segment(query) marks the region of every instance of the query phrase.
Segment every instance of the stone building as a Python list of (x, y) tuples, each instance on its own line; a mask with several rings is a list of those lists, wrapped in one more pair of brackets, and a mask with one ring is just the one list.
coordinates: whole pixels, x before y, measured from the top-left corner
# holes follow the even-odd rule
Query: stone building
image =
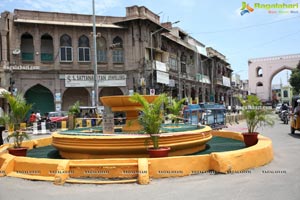
[[(94, 67), (97, 66), (98, 82), (98, 97), (110, 95), (126, 95), (136, 92), (147, 94), (155, 90), (156, 94), (166, 92), (175, 97), (187, 97), (196, 102), (205, 101), (223, 102), (230, 105), (230, 95), (227, 91), (230, 86), (230, 78), (232, 70), (224, 55), (211, 48), (207, 48), (207, 53), (204, 45), (190, 36), (171, 22), (160, 23), (160, 17), (145, 7), (134, 6), (126, 8), (126, 17), (96, 16), (96, 53), (93, 47), (92, 15), (73, 14), (22, 10), (16, 10), (12, 13), (8, 12), (2, 12), (0, 20), (0, 31), (1, 35), (0, 44), (1, 64), (0, 69), (1, 87), (14, 92), (22, 92), (29, 103), (34, 103), (34, 108), (42, 113), (55, 110), (67, 110), (70, 105), (79, 100), (82, 105), (94, 105), (93, 99)], [(94, 54), (97, 58), (97, 65), (94, 62)]]

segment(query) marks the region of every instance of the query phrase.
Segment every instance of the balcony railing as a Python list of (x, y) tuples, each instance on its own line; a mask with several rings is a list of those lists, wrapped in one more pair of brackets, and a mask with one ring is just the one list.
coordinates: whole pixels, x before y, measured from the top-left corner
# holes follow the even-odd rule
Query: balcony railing
[(34, 59), (34, 53), (22, 53), (22, 61), (33, 61)]
[(49, 53), (41, 53), (41, 61), (44, 62), (52, 62), (53, 60), (53, 54)]

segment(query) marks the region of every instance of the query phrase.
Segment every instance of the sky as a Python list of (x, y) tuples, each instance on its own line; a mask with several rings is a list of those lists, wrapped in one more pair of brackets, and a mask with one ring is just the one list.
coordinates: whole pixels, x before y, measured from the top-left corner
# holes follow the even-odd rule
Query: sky
[[(174, 22), (180, 19), (180, 23), (175, 24), (191, 36), (199, 41), (208, 47), (212, 47), (224, 55), (225, 55), (235, 73), (240, 74), (242, 79), (248, 79), (248, 60), (252, 58), (256, 58), (294, 54), (300, 54), (300, 0), (247, 0), (246, 3), (253, 8), (255, 3), (266, 4), (283, 3), (287, 4), (294, 3), (299, 3), (298, 9), (289, 9), (287, 13), (281, 13), (271, 14), (265, 9), (256, 9), (252, 12), (241, 15), (242, 0), (220, 1), (222, 0), (95, 0), (95, 15), (112, 16), (119, 16), (121, 17), (126, 15), (126, 7), (135, 5), (144, 6), (160, 16), (161, 22)], [(46, 11), (87, 14), (92, 14), (92, 0), (53, 0), (49, 1), (39, 0), (0, 0), (0, 13), (6, 10), (13, 12), (14, 9), (20, 9)], [(274, 77), (272, 84), (277, 84), (281, 83), (286, 84), (287, 80), (287, 72), (283, 71)], [(296, 12), (291, 14), (291, 10)], [(277, 9), (270, 9), (274, 11)]]

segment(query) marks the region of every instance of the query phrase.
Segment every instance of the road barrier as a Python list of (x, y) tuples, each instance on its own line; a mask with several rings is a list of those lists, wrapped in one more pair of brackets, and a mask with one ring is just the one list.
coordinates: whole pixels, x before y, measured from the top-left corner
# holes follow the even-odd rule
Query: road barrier
[[(60, 129), (64, 130), (68, 129), (68, 121), (60, 121), (56, 122), (39, 122), (33, 123), (30, 127), (29, 125), (25, 123), (21, 123), (20, 126), (21, 129), (30, 132), (28, 133), (39, 134), (48, 134), (53, 131)], [(90, 127), (99, 126), (102, 124), (102, 118), (76, 118), (75, 121), (76, 128)], [(239, 114), (229, 114), (231, 115), (226, 115), (226, 124), (230, 124), (231, 125), (235, 123), (240, 123), (238, 122), (244, 119), (243, 115)], [(119, 118), (114, 118), (116, 124), (124, 123), (126, 120), (126, 118), (122, 118), (118, 117)], [(12, 133), (13, 129), (8, 129), (8, 133)], [(186, 120), (182, 118), (180, 118), (184, 121)], [(119, 121), (121, 120), (122, 122)]]
[(244, 116), (241, 114), (229, 114), (231, 115), (226, 115), (226, 124), (228, 124), (232, 125), (234, 123), (239, 124), (239, 120), (240, 121), (244, 119)]

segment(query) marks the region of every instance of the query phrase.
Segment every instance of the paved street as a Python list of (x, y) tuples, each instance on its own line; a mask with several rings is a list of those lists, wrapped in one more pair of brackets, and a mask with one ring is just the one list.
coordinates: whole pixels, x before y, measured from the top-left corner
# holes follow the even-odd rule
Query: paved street
[[(94, 185), (66, 184), (63, 186), (57, 186), (50, 182), (36, 181), (31, 181), (7, 177), (0, 178), (0, 199), (3, 200), (9, 199), (13, 200), (26, 199), (70, 199), (74, 200), (79, 199), (111, 199), (170, 199), (174, 200), (189, 199), (225, 199), (240, 200), (265, 199), (280, 200), (284, 199), (293, 200), (299, 199), (300, 193), (300, 165), (299, 161), (300, 143), (300, 132), (295, 136), (289, 134), (290, 130), (290, 126), (284, 124), (276, 118), (276, 123), (274, 127), (259, 129), (262, 134), (272, 139), (274, 152), (274, 160), (269, 164), (260, 168), (252, 169), (247, 173), (235, 174), (219, 174), (213, 175), (207, 174), (195, 175), (187, 177), (162, 179), (152, 180), (149, 185), (128, 184), (110, 185)], [(228, 129), (241, 132), (246, 131), (246, 124), (243, 122), (228, 127)]]

